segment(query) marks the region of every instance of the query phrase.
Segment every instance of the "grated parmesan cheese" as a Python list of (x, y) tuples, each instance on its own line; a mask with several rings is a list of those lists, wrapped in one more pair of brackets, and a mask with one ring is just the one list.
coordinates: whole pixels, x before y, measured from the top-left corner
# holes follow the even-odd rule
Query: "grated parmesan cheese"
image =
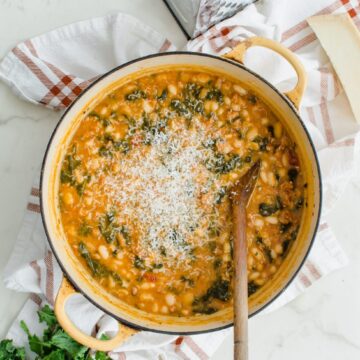
[(126, 223), (128, 218), (132, 224), (136, 224), (138, 235), (137, 253), (144, 258), (150, 258), (154, 261), (165, 261), (161, 256), (161, 252), (166, 251), (166, 258), (175, 264), (174, 260), (181, 261), (188, 260), (193, 246), (200, 246), (207, 240), (207, 236), (200, 237), (193, 234), (196, 228), (201, 227), (207, 232), (209, 209), (201, 203), (203, 194), (207, 194), (208, 205), (212, 205), (215, 191), (210, 191), (212, 185), (216, 184), (217, 176), (206, 169), (203, 164), (213, 153), (202, 145), (208, 141), (205, 133), (199, 122), (196, 130), (182, 129), (182, 136), (176, 131), (172, 130), (167, 127), (166, 132), (156, 130), (151, 136), (151, 146), (145, 147), (134, 147), (126, 156), (119, 160), (120, 170), (114, 175), (107, 175), (105, 179), (104, 190), (110, 204), (118, 210), (118, 219)]

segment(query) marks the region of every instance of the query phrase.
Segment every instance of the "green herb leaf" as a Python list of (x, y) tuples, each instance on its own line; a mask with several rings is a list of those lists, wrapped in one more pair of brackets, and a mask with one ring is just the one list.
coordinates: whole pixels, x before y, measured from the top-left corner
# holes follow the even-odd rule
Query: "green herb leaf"
[(291, 222), (285, 224), (281, 223), (279, 227), (280, 229), (280, 233), (284, 233), (288, 231), (291, 228), (292, 224)]
[(32, 335), (24, 321), (21, 321), (20, 324), (21, 328), (24, 330), (28, 337), (29, 346), (31, 350), (40, 356), (44, 356), (51, 347), (52, 346), (48, 343), (42, 340), (36, 335)]
[(133, 92), (126, 95), (125, 94), (125, 99), (128, 101), (134, 101), (140, 99), (146, 99), (147, 97), (147, 96), (144, 91), (138, 89), (134, 91)]
[(254, 95), (249, 95), (248, 98), (247, 98), (250, 103), (255, 104), (257, 103), (257, 97)]
[(268, 138), (259, 136), (256, 136), (254, 140), (252, 141), (259, 144), (259, 147), (260, 151), (266, 151), (266, 148), (269, 142)]
[(139, 269), (143, 269), (141, 270), (145, 269), (144, 260), (140, 258), (140, 257), (136, 255), (134, 259), (134, 267), (138, 268)]
[(216, 152), (212, 158), (206, 161), (205, 165), (208, 170), (219, 174), (225, 174), (230, 172), (236, 168), (240, 167), (244, 164), (243, 163), (242, 159), (237, 155), (233, 155), (225, 157), (223, 154), (219, 153)]
[(93, 117), (94, 117), (98, 120), (100, 120), (101, 117), (100, 116), (97, 112), (93, 111), (91, 111), (88, 115), (88, 116)]
[(120, 285), (122, 285), (122, 280), (120, 276), (115, 272), (109, 269), (91, 256), (86, 246), (83, 242), (80, 242), (78, 248), (81, 255), (85, 260), (87, 264), (94, 276), (99, 277), (103, 277), (110, 276), (112, 277), (114, 281)]
[(60, 179), (61, 183), (70, 183), (68, 184), (73, 185), (76, 183), (74, 173), (75, 169), (79, 166), (80, 166), (81, 162), (76, 156), (76, 145), (74, 144), (72, 148), (70, 153), (65, 156), (62, 167), (60, 175)]
[(219, 204), (223, 201), (222, 200), (225, 196), (227, 192), (227, 188), (224, 186), (222, 187), (221, 187), (217, 194), (215, 198), (215, 204)]
[[(47, 325), (43, 333), (43, 337), (31, 334), (27, 326), (24, 321), (20, 321), (20, 325), (27, 335), (30, 349), (37, 355), (36, 360), (89, 360), (93, 359), (98, 360), (111, 360), (109, 356), (104, 352), (98, 351), (92, 356), (90, 353), (90, 349), (78, 343), (73, 339), (62, 329), (57, 321), (53, 310), (47, 305), (46, 305), (38, 311), (39, 321)], [(25, 349), (22, 347), (14, 347), (12, 340), (7, 340), (0, 341), (0, 360), (26, 360)], [(102, 335), (100, 339), (105, 340), (109, 339), (106, 335)]]
[(290, 181), (294, 183), (296, 181), (298, 174), (298, 170), (296, 168), (292, 168), (288, 170), (288, 177)]
[(113, 144), (116, 151), (120, 151), (122, 153), (127, 154), (130, 149), (130, 144), (128, 140), (121, 140), (117, 141), (114, 141)]
[(117, 236), (121, 231), (122, 229), (115, 221), (115, 213), (114, 211), (110, 211), (100, 218), (99, 223), (99, 230), (103, 237), (105, 238), (106, 242), (111, 244), (114, 243), (118, 243)]
[(261, 215), (265, 217), (270, 216), (275, 213), (280, 209), (278, 207), (275, 203), (274, 205), (265, 203), (260, 203), (259, 208), (259, 212)]
[(92, 232), (92, 228), (85, 222), (83, 222), (80, 226), (78, 230), (78, 234), (85, 237), (91, 234)]
[(101, 146), (98, 151), (99, 155), (103, 157), (112, 158), (113, 156), (113, 154), (111, 148), (105, 146)]
[(164, 89), (161, 94), (161, 95), (156, 98), (160, 101), (163, 101), (167, 99), (167, 89)]
[(212, 285), (203, 296), (195, 298), (192, 305), (194, 313), (212, 314), (218, 310), (211, 306), (211, 300), (216, 299), (222, 301), (229, 301), (231, 294), (230, 281), (219, 278)]
[(85, 260), (88, 266), (92, 272), (94, 276), (97, 276), (102, 277), (107, 275), (108, 273), (107, 269), (98, 261), (92, 258), (86, 246), (83, 242), (80, 242), (78, 248), (81, 255)]
[(111, 358), (104, 352), (98, 352), (100, 351), (96, 352), (95, 356), (95, 360), (111, 360)]
[(273, 259), (271, 253), (271, 249), (264, 243), (262, 238), (261, 236), (257, 236), (256, 239), (256, 243), (262, 250), (265, 254), (269, 262), (272, 263), (273, 261)]
[(66, 333), (63, 330), (59, 329), (53, 336), (50, 342), (50, 344), (60, 349), (65, 350), (75, 359), (79, 359), (83, 358), (85, 353), (87, 350), (87, 348), (81, 345), (74, 340)]
[(223, 95), (221, 91), (219, 89), (215, 88), (211, 88), (207, 93), (206, 98), (208, 100), (215, 100), (220, 103), (224, 102), (223, 101)]
[(213, 284), (207, 291), (207, 293), (203, 296), (203, 300), (207, 300), (211, 298), (214, 298), (223, 301), (228, 301), (230, 298), (231, 293), (230, 286), (230, 282), (226, 280), (218, 279)]
[(185, 103), (177, 99), (171, 100), (170, 107), (178, 113), (178, 115), (182, 116), (189, 120), (192, 118), (192, 114), (191, 110), (187, 107)]
[(218, 258), (217, 257), (214, 261), (213, 267), (215, 268), (213, 269), (219, 269), (221, 267), (222, 263), (222, 259)]
[(180, 278), (180, 280), (188, 285), (188, 286), (193, 287), (194, 287), (195, 282), (194, 281), (194, 280), (187, 277), (183, 275)]
[(161, 263), (153, 263), (152, 266), (153, 269), (159, 269), (163, 268), (163, 264)]
[(41, 359), (44, 360), (63, 360), (67, 359), (66, 354), (67, 353), (63, 350), (60, 349), (53, 351), (49, 354)]
[(13, 340), (5, 339), (0, 342), (0, 360), (25, 360), (25, 348), (23, 347), (15, 347), (13, 344)]
[(86, 176), (85, 176), (83, 181), (81, 183), (77, 183), (75, 186), (77, 192), (80, 197), (82, 196), (85, 190), (86, 185), (90, 182), (92, 176), (88, 175)]
[(57, 324), (57, 320), (53, 310), (47, 305), (46, 305), (38, 311), (38, 313), (39, 321), (42, 322), (46, 323), (48, 327), (51, 327), (56, 325)]
[(260, 286), (256, 284), (252, 281), (248, 283), (248, 296), (250, 296), (254, 294), (259, 288)]
[(128, 228), (126, 226), (122, 226), (121, 225), (120, 230), (119, 230), (123, 237), (125, 241), (126, 246), (127, 245), (130, 245), (131, 241), (131, 239)]

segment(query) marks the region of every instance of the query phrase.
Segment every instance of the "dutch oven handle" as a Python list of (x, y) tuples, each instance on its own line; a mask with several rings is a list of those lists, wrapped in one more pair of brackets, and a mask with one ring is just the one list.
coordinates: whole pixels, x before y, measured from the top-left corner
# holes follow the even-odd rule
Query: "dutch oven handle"
[(295, 106), (298, 109), (305, 90), (306, 85), (307, 81), (307, 75), (304, 67), (296, 55), (287, 48), (281, 44), (275, 41), (268, 39), (260, 37), (254, 37), (247, 39), (236, 46), (233, 50), (223, 56), (241, 63), (245, 62), (244, 61), (244, 56), (246, 52), (250, 47), (257, 46), (268, 48), (274, 51), (282, 56), (292, 65), (296, 72), (298, 78), (297, 83), (294, 89), (290, 91), (285, 93), (285, 94), (291, 101)]
[(55, 301), (54, 310), (58, 321), (67, 334), (79, 343), (94, 350), (103, 351), (111, 351), (120, 346), (124, 341), (137, 332), (137, 331), (120, 323), (118, 324), (119, 328), (118, 333), (112, 339), (106, 340), (101, 340), (83, 333), (69, 318), (66, 313), (65, 306), (68, 299), (77, 292), (65, 277), (64, 277)]

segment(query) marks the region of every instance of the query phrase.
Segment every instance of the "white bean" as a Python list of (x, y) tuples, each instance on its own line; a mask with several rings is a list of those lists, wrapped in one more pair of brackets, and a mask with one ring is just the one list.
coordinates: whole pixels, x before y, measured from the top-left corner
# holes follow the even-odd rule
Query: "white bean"
[(231, 247), (230, 248), (230, 243), (228, 242), (226, 242), (223, 247), (223, 250), (225, 254), (226, 254), (230, 253)]
[(144, 293), (140, 294), (140, 300), (145, 301), (152, 301), (154, 300), (154, 296), (148, 293)]
[(267, 178), (267, 173), (264, 171), (260, 171), (260, 176), (261, 180), (265, 183), (267, 183), (268, 179)]
[(209, 112), (210, 111), (211, 111), (212, 102), (210, 101), (205, 101), (204, 106), (205, 111)]
[(233, 180), (234, 181), (238, 179), (240, 175), (234, 172), (229, 174), (232, 181)]
[(135, 296), (138, 292), (138, 288), (136, 286), (132, 288), (131, 293), (131, 294)]
[(71, 192), (70, 191), (66, 191), (68, 192), (65, 192), (63, 196), (63, 200), (65, 204), (70, 206), (73, 205), (74, 202), (74, 198)]
[(281, 177), (285, 177), (287, 173), (287, 172), (285, 168), (280, 168), (278, 171), (279, 176)]
[(78, 183), (82, 183), (84, 179), (84, 178), (80, 171), (76, 170), (75, 171), (75, 179)]
[(250, 117), (248, 110), (245, 110), (245, 109), (241, 111), (241, 116), (242, 116), (244, 120), (248, 121)]
[(202, 73), (197, 76), (197, 81), (203, 84), (204, 84), (210, 81), (210, 76), (206, 74)]
[(248, 267), (248, 268), (252, 268), (252, 267), (254, 263), (254, 258), (250, 255), (248, 255), (247, 263)]
[(264, 125), (268, 125), (269, 123), (269, 119), (266, 117), (265, 117), (261, 119), (261, 124)]
[(256, 128), (252, 128), (247, 132), (246, 137), (247, 139), (251, 141), (255, 139), (255, 138), (258, 134), (258, 132)]
[(176, 299), (174, 295), (172, 294), (167, 294), (165, 297), (165, 299), (166, 303), (170, 306), (172, 306), (176, 303)]
[(222, 83), (222, 79), (218, 78), (215, 83), (215, 87), (220, 88), (221, 88)]
[(184, 303), (188, 304), (192, 304), (192, 303), (194, 299), (194, 294), (192, 293), (186, 293), (183, 297), (183, 299)]
[(276, 178), (273, 172), (269, 172), (267, 176), (269, 185), (271, 186), (275, 186), (276, 184)]
[(283, 246), (280, 244), (276, 244), (275, 248), (274, 249), (277, 254), (282, 254), (283, 252)]
[(224, 109), (223, 107), (220, 107), (217, 112), (217, 116), (218, 114), (219, 116), (223, 114), (225, 110)]
[(115, 283), (114, 279), (110, 276), (108, 278), (108, 282), (109, 286), (113, 288), (114, 286), (115, 288)]
[(265, 218), (266, 221), (271, 224), (278, 224), (278, 218), (273, 216), (269, 216)]
[(169, 85), (168, 86), (168, 90), (171, 95), (176, 95), (177, 93), (177, 89), (175, 85), (171, 84)]
[(259, 228), (262, 228), (264, 225), (264, 221), (262, 219), (258, 218), (256, 218), (254, 222), (254, 225)]
[(106, 114), (108, 110), (108, 108), (107, 107), (103, 107), (100, 112), (101, 115), (106, 115)]
[(225, 254), (222, 256), (223, 262), (227, 262), (231, 260), (230, 254)]
[(107, 259), (109, 258), (109, 254), (108, 250), (105, 245), (100, 245), (98, 249), (99, 254), (100, 254), (103, 259)]
[(240, 149), (244, 147), (244, 141), (237, 139), (233, 142), (234, 147), (238, 149)]
[(153, 111), (153, 107), (150, 105), (148, 101), (144, 101), (143, 106), (144, 111), (147, 113), (151, 113)]
[(257, 279), (260, 275), (260, 273), (258, 272), (252, 272), (249, 276), (249, 280), (251, 281)]
[(89, 196), (88, 196), (84, 198), (84, 201), (87, 206), (90, 206), (93, 202), (93, 198)]
[(233, 88), (239, 95), (244, 96), (248, 93), (246, 89), (245, 89), (239, 85), (235, 84), (233, 87)]
[(275, 265), (272, 265), (269, 269), (270, 273), (274, 274), (275, 273), (277, 269)]
[(145, 282), (140, 285), (141, 289), (146, 289), (144, 290), (149, 289), (151, 288), (151, 284), (149, 282)]
[(285, 166), (283, 167), (288, 167), (289, 165), (289, 157), (288, 153), (285, 152), (282, 156), (282, 164)]
[(271, 250), (271, 257), (274, 259), (278, 258), (277, 257), (277, 253), (273, 250)]
[(217, 102), (213, 101), (211, 105), (211, 109), (214, 113), (217, 109), (218, 111), (219, 105)]
[(259, 278), (255, 280), (255, 283), (260, 286), (261, 286), (265, 283), (265, 279), (264, 279)]
[(283, 128), (281, 123), (280, 122), (276, 122), (274, 126), (274, 133), (275, 137), (279, 139), (282, 136), (282, 132)]

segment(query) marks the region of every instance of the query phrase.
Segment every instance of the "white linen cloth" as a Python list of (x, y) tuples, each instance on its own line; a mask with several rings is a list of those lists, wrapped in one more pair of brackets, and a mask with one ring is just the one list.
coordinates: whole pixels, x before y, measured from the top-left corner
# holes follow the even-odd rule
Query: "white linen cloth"
[[(294, 299), (315, 281), (329, 273), (346, 265), (347, 258), (326, 221), (326, 215), (352, 178), (355, 161), (360, 158), (358, 129), (340, 84), (322, 48), (306, 22), (306, 18), (317, 13), (348, 12), (359, 27), (359, 2), (347, 0), (320, 0), (314, 1), (292, 0), (292, 7), (286, 6), (286, 0), (272, 0), (251, 5), (231, 18), (215, 26), (205, 33), (187, 44), (187, 50), (222, 54), (245, 38), (256, 35), (274, 39), (281, 42), (297, 54), (308, 72), (309, 82), (300, 112), (316, 146), (322, 170), (324, 197), (323, 212), (320, 226), (315, 243), (307, 260), (297, 277), (284, 293), (265, 310), (272, 311)], [(93, 79), (114, 67), (132, 59), (152, 53), (174, 49), (169, 40), (135, 19), (123, 14), (114, 14), (69, 25), (24, 42), (16, 46), (0, 63), (0, 78), (10, 86), (16, 94), (29, 101), (59, 110), (66, 108)], [(25, 343), (25, 336), (19, 326), (19, 320), (26, 320), (32, 332), (42, 332), (37, 320), (36, 311), (39, 305), (46, 302), (53, 304), (62, 278), (62, 273), (47, 244), (39, 212), (39, 178), (37, 177), (32, 188), (22, 227), (4, 274), (4, 280), (7, 288), (32, 294), (9, 331), (8, 336), (18, 344)], [(115, 359), (207, 359), (211, 356), (231, 329), (214, 333), (181, 337), (144, 332), (136, 334), (110, 355)], [(264, 50), (254, 49), (248, 59), (247, 64), (282, 89), (291, 87), (295, 82), (294, 72), (285, 62), (272, 54), (266, 57), (257, 55)], [(99, 333), (116, 329), (116, 322), (79, 296), (69, 308), (70, 314), (79, 327), (90, 333), (97, 322), (100, 327)]]

